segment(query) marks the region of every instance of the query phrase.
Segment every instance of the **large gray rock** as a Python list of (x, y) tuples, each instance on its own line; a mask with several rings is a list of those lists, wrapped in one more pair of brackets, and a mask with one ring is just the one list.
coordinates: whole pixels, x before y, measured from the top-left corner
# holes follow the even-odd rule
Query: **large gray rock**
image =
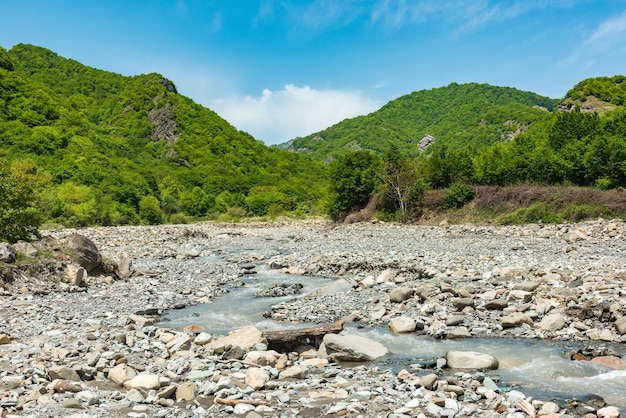
[(0, 262), (11, 263), (15, 261), (16, 259), (17, 253), (16, 251), (10, 244), (6, 243), (0, 243)]
[(348, 335), (326, 334), (323, 339), (324, 346), (327, 354), (331, 359), (342, 361), (371, 361), (382, 357), (388, 353), (387, 348), (375, 341), (363, 337), (352, 335)]
[(445, 355), (446, 362), (448, 367), (454, 369), (469, 369), (476, 370), (480, 369), (489, 370), (493, 370), (498, 369), (499, 363), (496, 358), (488, 354), (470, 351), (448, 351)]
[(537, 328), (544, 331), (557, 331), (565, 327), (566, 324), (564, 315), (557, 313), (549, 314), (543, 317), (541, 321), (537, 324)]
[(400, 286), (391, 290), (389, 297), (391, 302), (400, 303), (411, 298), (414, 293), (414, 289), (407, 287)]
[(345, 279), (339, 279), (334, 282), (326, 286), (320, 288), (312, 292), (311, 295), (330, 295), (340, 293), (344, 293), (353, 289), (354, 288), (354, 284)]
[(95, 244), (88, 238), (80, 234), (73, 234), (64, 240), (63, 245), (65, 249), (69, 252), (70, 257), (88, 272), (92, 271), (102, 263), (102, 257)]

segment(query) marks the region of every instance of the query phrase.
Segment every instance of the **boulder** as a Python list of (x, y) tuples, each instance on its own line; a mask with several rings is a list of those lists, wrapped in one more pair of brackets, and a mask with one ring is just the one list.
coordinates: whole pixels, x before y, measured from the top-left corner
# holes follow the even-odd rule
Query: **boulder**
[(137, 389), (152, 390), (161, 389), (160, 381), (158, 376), (150, 374), (139, 374), (134, 377), (130, 380), (126, 381), (123, 385), (125, 389)]
[(513, 328), (518, 327), (524, 324), (532, 325), (533, 323), (532, 319), (526, 315), (520, 312), (515, 312), (508, 315), (501, 317), (501, 324), (503, 328)]
[(50, 380), (61, 379), (69, 381), (81, 381), (81, 379), (77, 372), (73, 369), (69, 367), (65, 366), (55, 366), (48, 369), (48, 375), (50, 378)]
[(136, 376), (135, 370), (131, 367), (124, 363), (114, 366), (109, 372), (108, 375), (109, 380), (114, 382), (122, 386), (125, 382), (129, 381)]
[(263, 343), (264, 339), (262, 335), (262, 332), (253, 326), (246, 326), (223, 337), (211, 342), (208, 346), (214, 350), (218, 354), (223, 353), (228, 345), (240, 347), (250, 351), (256, 344)]
[(63, 241), (63, 246), (69, 253), (70, 257), (88, 272), (92, 271), (102, 263), (102, 257), (95, 244), (88, 238), (77, 233), (71, 235)]
[(391, 302), (400, 303), (411, 298), (414, 293), (414, 289), (407, 287), (400, 286), (391, 290), (389, 297)]
[(477, 370), (481, 369), (488, 370), (493, 370), (498, 369), (499, 363), (496, 358), (488, 354), (470, 351), (448, 351), (445, 355), (446, 362), (448, 367), (454, 369), (472, 369)]
[(186, 400), (194, 400), (198, 387), (197, 389), (197, 384), (191, 381), (187, 381), (182, 383), (176, 388), (175, 395), (177, 401)]
[(350, 335), (326, 334), (323, 339), (323, 344), (327, 354), (332, 359), (342, 361), (372, 361), (388, 354), (388, 350), (381, 344), (377, 342), (360, 336)]
[(409, 333), (415, 331), (417, 322), (415, 319), (408, 317), (397, 317), (389, 320), (389, 327), (392, 332), (396, 334), (403, 333)]
[(17, 252), (16, 251), (10, 244), (6, 243), (0, 243), (0, 262), (9, 263), (11, 263), (15, 261), (17, 256)]
[(251, 351), (246, 354), (245, 359), (246, 362), (255, 364), (259, 366), (266, 366), (275, 367), (279, 369), (285, 368), (288, 359), (286, 354), (279, 353), (273, 350), (268, 350), (266, 351)]
[(244, 383), (249, 386), (255, 390), (258, 390), (264, 387), (266, 383), (270, 381), (270, 376), (269, 371), (261, 368), (254, 368), (254, 367), (247, 370), (245, 379)]
[(554, 314), (549, 314), (544, 316), (541, 321), (537, 324), (537, 328), (544, 331), (557, 331), (565, 327), (565, 318), (562, 314), (556, 313)]
[(339, 279), (326, 286), (319, 288), (311, 293), (310, 295), (314, 296), (323, 295), (330, 295), (340, 293), (344, 293), (350, 291), (354, 287), (352, 283), (345, 279)]

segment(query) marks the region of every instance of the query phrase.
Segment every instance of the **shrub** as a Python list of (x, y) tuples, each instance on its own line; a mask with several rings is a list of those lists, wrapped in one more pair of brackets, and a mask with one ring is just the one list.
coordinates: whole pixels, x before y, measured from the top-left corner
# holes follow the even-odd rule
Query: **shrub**
[(474, 197), (476, 193), (474, 189), (466, 184), (460, 183), (454, 183), (450, 188), (448, 192), (444, 195), (443, 200), (443, 207), (447, 209), (460, 208), (471, 201)]
[(499, 219), (499, 223), (504, 224), (517, 224), (536, 223), (540, 222), (545, 223), (559, 223), (563, 222), (563, 218), (558, 214), (554, 206), (549, 205), (545, 202), (537, 202), (527, 208), (523, 208), (509, 214), (503, 216)]
[(151, 195), (141, 197), (139, 204), (139, 215), (143, 222), (153, 225), (156, 224), (160, 224), (162, 219), (162, 214), (160, 204), (157, 198)]

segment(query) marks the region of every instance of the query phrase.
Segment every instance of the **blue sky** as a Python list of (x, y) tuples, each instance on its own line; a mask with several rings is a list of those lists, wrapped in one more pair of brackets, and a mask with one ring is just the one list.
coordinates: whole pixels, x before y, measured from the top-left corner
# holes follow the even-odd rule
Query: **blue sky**
[(318, 131), (344, 119), (376, 110), (390, 100), (413, 91), (444, 86), (452, 82), (477, 82), (518, 88), (558, 99), (583, 78), (626, 74), (626, 0), (317, 0), (57, 0), (0, 0), (0, 46), (8, 49), (20, 42), (46, 47), (61, 55), (94, 67), (127, 75), (158, 72), (175, 82), (179, 92), (212, 109), (236, 126), (270, 145)]

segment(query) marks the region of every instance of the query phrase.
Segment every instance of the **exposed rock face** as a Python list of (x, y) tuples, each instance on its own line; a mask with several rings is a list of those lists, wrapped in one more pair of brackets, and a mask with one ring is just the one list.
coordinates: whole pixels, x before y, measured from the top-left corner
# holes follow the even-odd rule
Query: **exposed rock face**
[(72, 253), (71, 256), (76, 262), (88, 272), (92, 271), (102, 263), (102, 257), (95, 244), (88, 238), (80, 234), (71, 234), (64, 242), (64, 246)]
[(153, 130), (152, 137), (154, 141), (167, 141), (168, 145), (173, 144), (179, 136), (179, 132), (176, 132), (178, 126), (172, 116), (171, 106), (169, 104), (160, 108), (154, 108), (148, 112), (148, 118), (153, 126)]
[(165, 78), (161, 78), (159, 81), (159, 83), (165, 86), (167, 91), (171, 93), (177, 94), (177, 90), (174, 83), (172, 81)]
[(423, 137), (423, 139), (419, 142), (418, 147), (419, 151), (422, 152), (436, 141), (436, 139), (432, 136), (428, 134)]

